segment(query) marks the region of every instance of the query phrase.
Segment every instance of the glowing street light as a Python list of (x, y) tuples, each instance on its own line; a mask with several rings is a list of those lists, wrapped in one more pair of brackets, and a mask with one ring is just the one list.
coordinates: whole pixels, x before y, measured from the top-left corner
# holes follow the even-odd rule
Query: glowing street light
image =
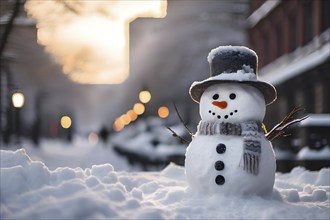
[(141, 91), (139, 94), (139, 100), (143, 103), (148, 103), (151, 99), (151, 94), (150, 92), (145, 90), (146, 91)]
[(67, 129), (71, 127), (72, 123), (72, 121), (70, 117), (68, 116), (63, 116), (60, 121), (61, 125), (64, 129)]
[(22, 108), (24, 104), (25, 100), (23, 93), (19, 92), (15, 92), (12, 96), (12, 103), (15, 108)]
[(15, 124), (16, 140), (19, 144), (20, 140), (20, 135), (21, 131), (20, 124), (20, 111), (21, 109), (24, 105), (25, 99), (23, 93), (20, 92), (16, 92), (12, 94), (12, 103), (15, 108)]
[(167, 118), (169, 115), (169, 109), (165, 106), (163, 106), (158, 109), (158, 113), (159, 117), (163, 118)]
[(145, 108), (143, 104), (141, 103), (136, 103), (135, 105), (134, 103), (133, 110), (137, 115), (141, 115), (145, 112)]

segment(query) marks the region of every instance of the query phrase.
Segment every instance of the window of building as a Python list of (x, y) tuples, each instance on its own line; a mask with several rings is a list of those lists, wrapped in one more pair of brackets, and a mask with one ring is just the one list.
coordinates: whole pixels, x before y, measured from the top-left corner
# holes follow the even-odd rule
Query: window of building
[(270, 46), (269, 41), (270, 43), (269, 39), (269, 35), (268, 32), (265, 32), (263, 35), (263, 55), (264, 61), (262, 62), (264, 66), (266, 64), (270, 61), (270, 56), (269, 52), (270, 54), (269, 48)]
[(303, 88), (299, 87), (298, 86), (295, 96), (295, 105), (296, 107), (300, 106), (304, 108), (305, 106), (304, 93)]
[(297, 18), (295, 14), (294, 14), (289, 17), (289, 52), (291, 52), (295, 50), (297, 45)]
[(315, 113), (322, 113), (323, 111), (323, 94), (324, 94), (323, 90), (323, 86), (321, 82), (317, 82), (314, 84), (315, 102)]
[(280, 57), (283, 53), (283, 46), (284, 48), (283, 41), (283, 34), (282, 27), (284, 27), (280, 24), (277, 24), (275, 28), (276, 36), (276, 51), (277, 49), (276, 57)]
[(304, 38), (304, 44), (306, 44), (312, 40), (314, 35), (314, 30), (313, 32), (314, 24), (314, 1), (310, 0), (305, 0), (304, 2), (303, 0), (304, 20), (304, 35), (303, 40)]
[[(306, 78), (304, 84), (305, 84), (304, 89), (304, 94), (305, 102), (304, 100), (305, 106), (304, 106), (306, 109), (306, 113), (314, 113), (315, 111), (315, 89), (313, 87), (314, 85), (312, 84), (313, 80)], [(308, 73), (306, 74), (312, 75), (312, 73)]]
[(330, 1), (328, 0), (322, 0), (321, 3), (321, 8), (322, 12), (321, 19), (322, 19), (321, 24), (321, 30), (322, 32), (329, 28), (330, 26)]
[(317, 70), (317, 71), (321, 77), (323, 78), (319, 77), (322, 84), (323, 91), (323, 113), (330, 113), (330, 104), (329, 100), (330, 88), (330, 69), (330, 65), (327, 61), (322, 67)]
[[(282, 96), (278, 101), (279, 111), (278, 117), (278, 121), (281, 121), (288, 113), (288, 108), (289, 110), (288, 106), (289, 102), (288, 99), (290, 99), (286, 96)], [(290, 101), (292, 101), (291, 99)]]

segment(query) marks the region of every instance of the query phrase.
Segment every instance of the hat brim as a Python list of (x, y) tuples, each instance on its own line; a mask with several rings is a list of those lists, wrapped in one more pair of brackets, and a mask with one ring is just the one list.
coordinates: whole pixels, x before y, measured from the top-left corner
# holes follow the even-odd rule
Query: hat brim
[(258, 89), (264, 96), (266, 104), (268, 105), (272, 103), (276, 100), (277, 96), (277, 94), (276, 90), (274, 86), (266, 82), (262, 81), (250, 81), (230, 80), (215, 80), (210, 77), (210, 78), (200, 82), (194, 82), (191, 86), (189, 92), (191, 97), (195, 102), (199, 103), (202, 95), (207, 88), (211, 86), (216, 84), (229, 83), (236, 83), (247, 84), (252, 86)]

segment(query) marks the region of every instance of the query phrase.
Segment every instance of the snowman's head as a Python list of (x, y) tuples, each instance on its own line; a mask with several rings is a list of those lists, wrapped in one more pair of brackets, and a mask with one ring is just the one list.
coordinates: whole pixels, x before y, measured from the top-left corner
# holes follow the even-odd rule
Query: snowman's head
[(238, 83), (222, 83), (211, 86), (205, 90), (201, 97), (200, 102), (200, 114), (203, 121), (214, 121), (236, 123), (252, 120), (258, 121), (262, 122), (265, 114), (266, 108), (265, 100), (263, 94), (256, 88), (252, 86), (246, 84)]

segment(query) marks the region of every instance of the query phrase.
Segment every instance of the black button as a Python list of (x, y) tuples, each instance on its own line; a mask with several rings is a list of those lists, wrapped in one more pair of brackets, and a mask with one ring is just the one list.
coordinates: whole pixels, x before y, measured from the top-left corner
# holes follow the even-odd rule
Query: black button
[(222, 154), (226, 151), (226, 146), (223, 144), (221, 143), (217, 145), (216, 149), (217, 153)]
[(222, 175), (218, 175), (215, 179), (216, 184), (219, 185), (223, 185), (225, 183), (225, 179)]
[(223, 170), (225, 168), (225, 164), (221, 161), (216, 161), (214, 165), (215, 169), (219, 171)]

